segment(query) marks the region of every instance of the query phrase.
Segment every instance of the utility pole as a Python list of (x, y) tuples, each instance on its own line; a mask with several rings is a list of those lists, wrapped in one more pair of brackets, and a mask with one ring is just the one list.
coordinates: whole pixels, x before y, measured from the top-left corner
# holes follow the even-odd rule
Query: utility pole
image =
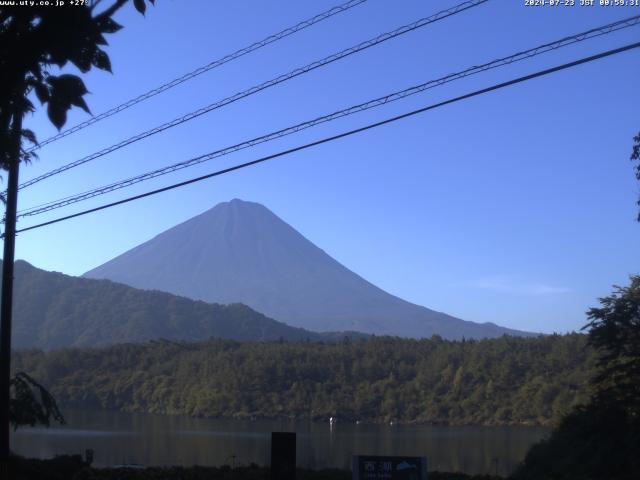
[(14, 110), (10, 142), (11, 153), (8, 168), (8, 180), (6, 204), (4, 238), (4, 249), (2, 271), (2, 286), (0, 302), (0, 470), (1, 478), (8, 478), (8, 473), (10, 457), (10, 377), (12, 313), (14, 262), (18, 182), (22, 128), (22, 114)]

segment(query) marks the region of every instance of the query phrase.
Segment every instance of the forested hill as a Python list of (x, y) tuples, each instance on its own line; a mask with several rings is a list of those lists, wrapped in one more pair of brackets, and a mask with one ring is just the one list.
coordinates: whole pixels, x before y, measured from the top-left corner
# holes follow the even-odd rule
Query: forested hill
[(197, 343), (159, 342), (121, 345), (97, 349), (65, 349), (51, 352), (25, 351), (15, 353), (14, 369), (27, 371), (49, 387), (63, 407), (103, 408), (127, 411), (165, 413), (209, 417), (292, 417), (325, 420), (332, 414), (343, 421), (389, 421), (461, 424), (549, 424), (572, 406), (586, 398), (586, 381), (593, 371), (595, 358), (582, 334), (531, 338), (506, 337), (479, 341), (450, 342), (435, 337), (429, 340), (413, 340), (384, 337), (335, 343), (298, 342), (242, 343), (220, 340)]
[(275, 321), (241, 304), (226, 305), (210, 304), (156, 291), (137, 290), (131, 287), (105, 280), (86, 279), (38, 269), (22, 260), (15, 263), (13, 342), (14, 348), (34, 347), (48, 349), (70, 346), (91, 346), (165, 338), (176, 340), (200, 341), (213, 337), (241, 340), (322, 339), (321, 335)]

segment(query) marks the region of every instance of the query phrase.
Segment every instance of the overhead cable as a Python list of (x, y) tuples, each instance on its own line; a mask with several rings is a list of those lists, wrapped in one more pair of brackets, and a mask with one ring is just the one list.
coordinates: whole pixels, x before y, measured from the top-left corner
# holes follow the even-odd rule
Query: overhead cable
[(82, 201), (186, 168), (282, 137), (328, 122), (402, 99), (441, 85), (489, 70), (517, 62), (576, 43), (610, 33), (625, 28), (640, 25), (640, 15), (632, 17), (585, 31), (545, 44), (457, 72), (399, 91), (310, 120), (218, 150), (116, 182), (104, 186), (28, 208), (18, 212), (18, 218), (37, 215)]
[(199, 117), (214, 110), (221, 108), (244, 98), (329, 64), (387, 41), (487, 2), (488, 0), (469, 0), (455, 6), (398, 28), (393, 31), (384, 33), (376, 37), (301, 67), (223, 99), (196, 110), (149, 130), (136, 135), (84, 157), (38, 176), (21, 184), (18, 188), (22, 189), (37, 183), (48, 178), (96, 159), (136, 142)]
[(108, 110), (40, 142), (28, 151), (32, 151), (72, 134), (100, 121), (123, 111), (133, 106), (218, 67), (244, 56), (266, 46), (303, 30), (336, 15), (347, 11), (369, 0), (351, 0), (321, 13), (252, 44), (224, 56), (142, 94)]
[(271, 160), (350, 136), (428, 111), (500, 89), (574, 67), (640, 47), (640, 41), (614, 49), (530, 74), (523, 76), (463, 95), (424, 107), (355, 129), (338, 134), (273, 154), (248, 162), (237, 165), (154, 190), (69, 215), (20, 229), (15, 233), (20, 233), (50, 225), (127, 203), (164, 192), (185, 186)]

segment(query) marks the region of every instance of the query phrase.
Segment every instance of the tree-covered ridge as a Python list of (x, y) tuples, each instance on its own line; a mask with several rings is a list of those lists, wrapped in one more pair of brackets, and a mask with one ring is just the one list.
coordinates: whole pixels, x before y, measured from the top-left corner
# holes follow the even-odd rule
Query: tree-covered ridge
[(549, 424), (587, 397), (587, 381), (595, 367), (595, 357), (582, 334), (529, 338), (506, 337), (479, 341), (450, 342), (436, 337), (429, 340), (413, 340), (385, 337), (335, 343), (294, 342), (246, 343), (224, 340), (213, 340), (201, 343), (158, 342), (120, 345), (97, 349), (66, 349), (50, 352), (24, 351), (15, 353), (15, 368), (29, 372), (47, 385), (63, 407), (101, 408), (138, 412), (149, 412), (211, 417), (291, 417), (324, 420), (333, 415), (344, 421), (390, 421), (459, 424)]
[(225, 305), (211, 304), (157, 291), (139, 290), (109, 281), (86, 279), (38, 269), (23, 261), (18, 261), (15, 266), (13, 343), (15, 348), (37, 348), (50, 349), (71, 346), (87, 347), (126, 342), (141, 342), (159, 338), (178, 340), (198, 341), (212, 337), (240, 340), (321, 339), (321, 335), (275, 321), (241, 304)]

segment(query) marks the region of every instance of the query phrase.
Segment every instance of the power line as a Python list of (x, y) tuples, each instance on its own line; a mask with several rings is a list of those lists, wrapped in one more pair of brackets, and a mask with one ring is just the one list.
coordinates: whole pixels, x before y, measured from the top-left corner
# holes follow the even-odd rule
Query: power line
[(607, 57), (640, 47), (640, 41), (631, 44), (540, 71), (523, 76), (463, 95), (437, 103), (361, 127), (286, 150), (251, 161), (220, 170), (161, 188), (147, 192), (59, 218), (17, 230), (16, 234), (39, 228), (116, 206), (198, 182), (248, 167), (326, 143), (350, 136), (431, 110), (520, 83)]
[(270, 36), (211, 62), (140, 95), (106, 111), (57, 134), (41, 142), (27, 151), (33, 151), (74, 133), (157, 95), (209, 71), (257, 50), (270, 44), (294, 34), (333, 16), (347, 11), (369, 0), (351, 0), (343, 4), (339, 5)]
[(189, 113), (152, 129), (134, 136), (70, 163), (62, 166), (23, 183), (18, 187), (22, 189), (55, 175), (106, 155), (126, 146), (196, 118), (200, 116), (254, 94), (349, 56), (367, 49), (384, 42), (467, 10), (485, 3), (490, 0), (468, 0), (463, 3), (398, 28), (393, 31), (384, 33), (376, 37), (304, 66), (293, 70), (287, 73)]
[(237, 151), (292, 134), (315, 126), (402, 99), (441, 85), (495, 68), (507, 65), (576, 43), (640, 24), (640, 15), (635, 16), (582, 32), (477, 66), (473, 66), (464, 70), (399, 91), (326, 115), (248, 140), (244, 142), (123, 180), (91, 190), (35, 206), (19, 212), (19, 218), (41, 214), (55, 209), (60, 208), (164, 175), (198, 164), (233, 153)]

